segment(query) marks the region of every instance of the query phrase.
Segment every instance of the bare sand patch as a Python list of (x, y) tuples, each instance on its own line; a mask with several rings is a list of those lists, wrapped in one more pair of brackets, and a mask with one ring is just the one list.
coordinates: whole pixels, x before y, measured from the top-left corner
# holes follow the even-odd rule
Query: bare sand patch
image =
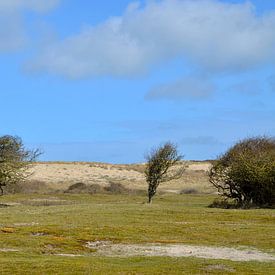
[(5, 253), (10, 252), (19, 252), (19, 250), (18, 249), (4, 248), (0, 248), (0, 252), (7, 252)]
[(171, 245), (151, 244), (142, 245), (138, 244), (111, 244), (108, 242), (99, 243), (101, 242), (88, 242), (86, 246), (92, 249), (96, 248), (97, 250), (96, 254), (101, 256), (118, 257), (150, 256), (151, 257), (155, 256), (178, 257), (194, 257), (212, 259), (216, 259), (236, 261), (258, 261), (262, 262), (267, 261), (275, 261), (275, 257), (273, 255), (259, 251), (255, 249), (247, 249), (243, 250), (239, 249), (223, 247), (217, 247), (199, 246), (176, 244)]
[(60, 253), (62, 254), (54, 254), (55, 256), (68, 257), (81, 257), (84, 255), (76, 254), (66, 254)]
[(14, 223), (13, 225), (16, 227), (23, 227), (36, 226), (40, 224), (36, 222), (32, 222), (30, 223)]

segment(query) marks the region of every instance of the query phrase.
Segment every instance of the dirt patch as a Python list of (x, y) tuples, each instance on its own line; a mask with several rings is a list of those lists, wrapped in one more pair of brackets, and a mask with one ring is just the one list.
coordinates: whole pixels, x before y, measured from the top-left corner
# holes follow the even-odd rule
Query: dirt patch
[(29, 223), (14, 223), (13, 225), (16, 227), (26, 227), (39, 225), (39, 223), (33, 222)]
[(68, 257), (81, 257), (84, 255), (76, 254), (54, 254), (55, 256)]
[(20, 251), (16, 249), (4, 248), (0, 248), (0, 252), (18, 252)]
[(87, 247), (92, 249), (96, 248), (97, 250), (96, 254), (101, 256), (118, 257), (150, 256), (183, 257), (193, 257), (213, 259), (218, 259), (236, 261), (275, 261), (275, 257), (270, 254), (264, 253), (254, 249), (247, 250), (243, 250), (231, 248), (219, 247), (196, 246), (186, 245), (172, 245), (150, 244), (143, 245), (118, 244), (102, 243), (88, 242), (86, 246)]

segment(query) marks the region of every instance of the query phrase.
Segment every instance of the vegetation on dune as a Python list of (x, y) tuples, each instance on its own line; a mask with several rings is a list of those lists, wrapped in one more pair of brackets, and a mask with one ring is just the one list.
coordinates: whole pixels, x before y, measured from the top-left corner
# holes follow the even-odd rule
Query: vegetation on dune
[(215, 162), (209, 173), (210, 181), (213, 185), (225, 199), (231, 199), (240, 207), (261, 206), (259, 207), (267, 206), (269, 207), (275, 204), (275, 139), (266, 137), (255, 137), (246, 139), (239, 142), (231, 148)]

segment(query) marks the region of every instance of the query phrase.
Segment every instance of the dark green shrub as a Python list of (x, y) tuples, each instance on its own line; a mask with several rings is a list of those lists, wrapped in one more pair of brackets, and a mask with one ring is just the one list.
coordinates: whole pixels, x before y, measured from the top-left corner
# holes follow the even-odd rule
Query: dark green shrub
[(270, 206), (274, 204), (275, 200), (275, 138), (259, 137), (245, 139), (239, 142), (231, 148), (223, 155), (215, 161), (209, 173), (210, 181), (222, 196), (227, 199), (232, 199), (241, 207), (248, 207), (252, 205), (261, 206)]

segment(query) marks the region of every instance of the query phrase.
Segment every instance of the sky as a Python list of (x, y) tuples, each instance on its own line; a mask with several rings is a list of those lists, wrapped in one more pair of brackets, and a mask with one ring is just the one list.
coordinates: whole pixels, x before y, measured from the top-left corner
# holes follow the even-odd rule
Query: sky
[(46, 161), (95, 161), (115, 163), (127, 163), (144, 162), (144, 157), (151, 148), (169, 141), (174, 142), (185, 159), (199, 160), (214, 159), (240, 139), (260, 135), (275, 136), (275, 1), (265, 0), (242, 1), (238, 0), (160, 0), (137, 1), (119, 0), (113, 1), (99, 0), (0, 0), (0, 68), (1, 78), (0, 101), (0, 115), (2, 119), (0, 135), (16, 135), (22, 138), (28, 148), (39, 148), (43, 153), (39, 160)]

